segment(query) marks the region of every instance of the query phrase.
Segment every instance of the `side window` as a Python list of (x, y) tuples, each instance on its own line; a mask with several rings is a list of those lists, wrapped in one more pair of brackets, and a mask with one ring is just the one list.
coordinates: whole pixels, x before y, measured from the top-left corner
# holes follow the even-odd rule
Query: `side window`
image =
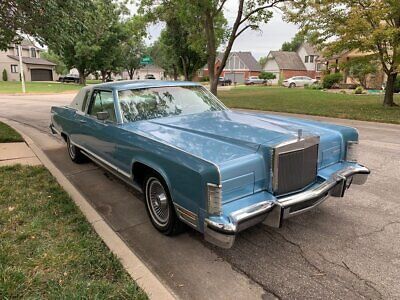
[(84, 112), (86, 111), (87, 99), (88, 101), (90, 90), (89, 90), (87, 91), (86, 91), (82, 104), (81, 110)]
[(109, 116), (107, 120), (114, 122), (116, 122), (116, 118), (115, 111), (113, 95), (111, 91), (94, 91), (91, 100), (90, 106), (88, 112), (88, 114), (93, 116), (97, 118), (97, 113), (102, 112), (108, 112)]

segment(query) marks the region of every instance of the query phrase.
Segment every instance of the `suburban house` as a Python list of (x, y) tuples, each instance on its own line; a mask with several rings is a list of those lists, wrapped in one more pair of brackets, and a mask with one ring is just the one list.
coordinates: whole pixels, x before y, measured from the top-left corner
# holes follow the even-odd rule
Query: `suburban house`
[[(220, 76), (233, 81), (231, 82), (242, 83), (250, 76), (256, 76), (260, 75), (261, 71), (261, 66), (250, 52), (231, 52), (229, 56), (224, 69)], [(208, 66), (207, 65), (197, 73), (199, 78), (209, 76)], [(222, 57), (222, 53), (217, 56), (215, 68), (219, 68)]]
[[(358, 50), (349, 50), (333, 56), (329, 58), (320, 57), (319, 62), (325, 65), (325, 69), (327, 70), (327, 73), (335, 73), (339, 72), (343, 74), (343, 82), (342, 86), (347, 87), (354, 86), (360, 84), (357, 79), (353, 78), (350, 73), (348, 69), (343, 66), (353, 59), (358, 58), (369, 56), (375, 54), (371, 52), (362, 52)], [(368, 75), (366, 81), (366, 87), (370, 89), (382, 89), (382, 87), (387, 80), (386, 76), (379, 63), (376, 73)]]
[[(35, 46), (31, 41), (25, 39), (21, 42), (22, 54), (21, 52), (24, 76), (26, 81), (52, 81), (56, 79), (55, 64), (47, 60), (40, 58), (40, 54), (43, 50)], [(11, 44), (6, 51), (0, 51), (0, 73), (2, 74), (5, 69), (9, 81), (20, 81), (19, 66), (19, 48), (17, 44)], [(0, 80), (2, 80), (2, 76), (0, 76)]]
[(296, 51), (270, 51), (267, 56), (267, 60), (263, 70), (272, 73), (276, 75), (276, 79), (272, 80), (272, 84), (276, 84), (281, 80), (296, 76), (306, 76), (318, 79), (321, 77), (321, 72), (326, 65), (318, 61), (320, 55), (316, 49), (308, 43), (305, 42), (300, 45)]

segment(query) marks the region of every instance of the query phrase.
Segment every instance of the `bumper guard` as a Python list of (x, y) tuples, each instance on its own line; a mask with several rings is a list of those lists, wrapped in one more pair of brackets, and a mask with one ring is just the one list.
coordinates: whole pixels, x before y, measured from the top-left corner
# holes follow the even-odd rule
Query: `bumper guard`
[(207, 218), (205, 219), (204, 230), (205, 239), (210, 242), (222, 248), (231, 248), (234, 242), (236, 233), (261, 222), (266, 225), (277, 228), (281, 227), (284, 219), (303, 213), (319, 205), (330, 196), (337, 197), (343, 197), (345, 190), (349, 188), (351, 184), (361, 185), (365, 183), (370, 172), (369, 168), (359, 165), (354, 166), (349, 166), (340, 170), (333, 174), (326, 180), (320, 184), (316, 184), (309, 189), (302, 192), (278, 198), (274, 201), (264, 201), (234, 212), (229, 215), (230, 223), (219, 223)]

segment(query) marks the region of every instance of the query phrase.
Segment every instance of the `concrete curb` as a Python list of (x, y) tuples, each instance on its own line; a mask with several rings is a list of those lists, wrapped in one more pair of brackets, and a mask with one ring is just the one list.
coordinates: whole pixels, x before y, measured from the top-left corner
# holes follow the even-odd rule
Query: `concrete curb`
[(123, 266), (130, 275), (142, 289), (146, 292), (150, 299), (177, 299), (176, 295), (166, 287), (162, 283), (155, 274), (153, 274), (141, 260), (129, 248), (97, 212), (85, 198), (50, 160), (42, 150), (34, 143), (32, 139), (16, 128), (6, 119), (0, 118), (2, 122), (6, 123), (20, 133), (24, 140), (43, 164), (50, 172), (54, 176), (58, 182), (70, 196), (85, 216), (97, 233), (107, 246), (118, 258), (121, 262)]

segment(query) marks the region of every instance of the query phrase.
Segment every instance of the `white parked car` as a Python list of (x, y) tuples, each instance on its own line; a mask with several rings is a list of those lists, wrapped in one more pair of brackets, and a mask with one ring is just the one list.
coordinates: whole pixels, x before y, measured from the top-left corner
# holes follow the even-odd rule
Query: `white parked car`
[(302, 87), (307, 84), (307, 85), (311, 85), (316, 83), (319, 81), (306, 76), (295, 76), (293, 77), (292, 77), (283, 81), (283, 86), (291, 88), (298, 87)]

